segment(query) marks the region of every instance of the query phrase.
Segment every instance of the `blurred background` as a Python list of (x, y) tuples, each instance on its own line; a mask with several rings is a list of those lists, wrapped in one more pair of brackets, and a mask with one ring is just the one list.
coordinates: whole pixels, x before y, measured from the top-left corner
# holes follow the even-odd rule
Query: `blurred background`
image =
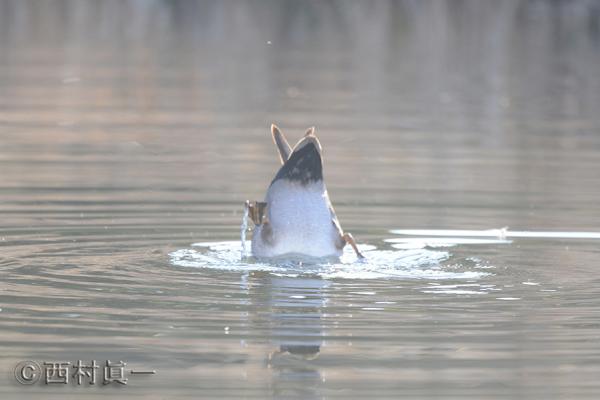
[[(501, 397), (506, 392), (518, 397), (572, 398), (599, 394), (597, 243), (531, 243), (501, 248), (455, 250), (450, 262), (468, 270), (475, 255), (499, 270), (486, 282), (518, 302), (507, 304), (494, 298), (455, 292), (432, 294), (420, 289), (424, 282), (281, 281), (266, 276), (249, 283), (246, 275), (186, 270), (169, 265), (168, 253), (199, 241), (238, 240), (243, 200), (261, 200), (280, 163), (268, 127), (275, 121), (293, 142), (314, 125), (324, 148), (326, 183), (343, 227), (364, 243), (382, 247), (392, 228), (577, 230), (600, 230), (600, 2), (591, 0), (423, 1), (199, 1), (151, 0), (65, 1), (1, 0), (0, 9), (0, 321), (1, 370), (9, 377), (17, 360), (72, 356), (126, 357), (154, 366), (188, 371), (188, 375), (171, 375), (127, 394), (150, 396), (231, 396), (316, 398), (373, 394), (422, 396)], [(299, 332), (275, 329), (287, 324), (275, 315), (303, 312), (310, 316), (308, 337), (327, 336), (317, 362), (271, 365), (271, 345)], [(375, 293), (390, 304), (385, 310), (354, 309), (362, 300), (361, 293)], [(9, 385), (0, 390), (4, 397), (30, 396), (32, 390), (52, 396), (43, 386), (29, 390)], [(550, 287), (546, 293), (519, 285), (529, 279)], [(309, 305), (297, 299), (304, 290), (314, 297)], [(232, 327), (230, 336), (223, 336), (223, 326)]]
[[(224, 212), (234, 212), (245, 198), (260, 199), (278, 164), (268, 131), (271, 122), (277, 122), (294, 142), (308, 126), (315, 125), (325, 147), (326, 177), (335, 203), (353, 203), (352, 208), (340, 210), (348, 218), (379, 218), (391, 225), (486, 227), (496, 224), (534, 228), (591, 228), (600, 226), (600, 215), (597, 211), (600, 109), (600, 4), (595, 1), (391, 1), (359, 2), (325, 1), (198, 2), (186, 1), (1, 1), (0, 6), (0, 155), (4, 199), (18, 189), (48, 188), (44, 193), (29, 192), (29, 199), (45, 200), (54, 195), (67, 201), (79, 189), (88, 197), (99, 188), (110, 189), (106, 199), (164, 203), (174, 213), (180, 201), (192, 207), (207, 196)], [(467, 205), (479, 210), (488, 203), (485, 216), (463, 219), (461, 209)], [(198, 216), (188, 209), (176, 217), (198, 221)], [(408, 207), (407, 212), (391, 212), (374, 207)], [(29, 212), (4, 217), (28, 218)]]

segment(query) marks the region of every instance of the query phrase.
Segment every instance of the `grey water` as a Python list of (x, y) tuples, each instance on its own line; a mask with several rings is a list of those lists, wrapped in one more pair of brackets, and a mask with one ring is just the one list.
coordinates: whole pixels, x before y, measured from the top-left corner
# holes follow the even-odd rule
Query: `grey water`
[[(596, 399), (600, 394), (600, 240), (568, 233), (600, 231), (600, 4), (593, 1), (330, 1), (201, 1), (0, 1), (0, 399), (128, 398), (165, 399), (229, 398)], [(341, 260), (312, 265), (241, 260), (240, 224), (245, 200), (261, 200), (280, 163), (268, 129), (275, 121), (293, 142), (313, 124), (324, 148), (325, 180), (342, 227), (357, 239), (368, 260), (357, 262), (349, 249)], [(96, 385), (18, 384), (14, 366), (22, 360), (86, 362), (125, 361), (128, 369), (155, 370), (155, 375), (128, 375), (127, 385), (102, 384), (102, 367)], [(500, 230), (562, 232), (554, 237), (487, 237), (426, 235), (435, 230)], [(423, 235), (401, 233), (418, 229)]]

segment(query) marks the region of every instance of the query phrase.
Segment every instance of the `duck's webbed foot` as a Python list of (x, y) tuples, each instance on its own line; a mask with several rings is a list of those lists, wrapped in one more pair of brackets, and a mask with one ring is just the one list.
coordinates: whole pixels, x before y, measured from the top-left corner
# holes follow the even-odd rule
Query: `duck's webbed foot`
[(265, 202), (252, 201), (246, 200), (245, 205), (248, 210), (248, 215), (255, 225), (260, 225), (268, 222), (267, 209), (267, 203)]
[(342, 237), (346, 243), (350, 244), (355, 252), (358, 258), (363, 259), (365, 258), (358, 248), (355, 240), (351, 234), (349, 233), (344, 233)]

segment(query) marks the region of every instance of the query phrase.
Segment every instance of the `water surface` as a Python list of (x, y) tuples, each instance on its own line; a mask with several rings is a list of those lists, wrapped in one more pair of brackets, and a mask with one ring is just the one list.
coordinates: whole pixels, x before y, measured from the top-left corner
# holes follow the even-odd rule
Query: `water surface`
[[(600, 232), (600, 162), (600, 11), (595, 2), (323, 2), (144, 2), (0, 2), (0, 320), (0, 395), (3, 399), (120, 396), (130, 398), (523, 398), (550, 399), (597, 398), (600, 391), (600, 292), (598, 239), (563, 237), (486, 237), (403, 234), (397, 230), (496, 230), (562, 232)], [(326, 181), (341, 224), (357, 238), (369, 259), (363, 264), (348, 256), (339, 262), (307, 267), (240, 261), (239, 228), (245, 199), (260, 200), (280, 164), (267, 129), (275, 121), (292, 140), (314, 124), (324, 148)], [(133, 368), (158, 370), (156, 375), (131, 377), (127, 386), (20, 386), (12, 377), (14, 365), (20, 360), (79, 360), (124, 360)]]

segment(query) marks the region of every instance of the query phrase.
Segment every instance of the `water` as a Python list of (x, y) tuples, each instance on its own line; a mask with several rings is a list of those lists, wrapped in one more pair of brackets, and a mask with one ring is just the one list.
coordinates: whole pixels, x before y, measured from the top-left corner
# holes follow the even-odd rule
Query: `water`
[[(0, 350), (0, 399), (113, 397), (144, 398), (469, 398), (596, 399), (600, 391), (600, 292), (598, 239), (574, 234), (600, 232), (600, 73), (599, 6), (593, 1), (414, 2), (166, 2), (0, 1)], [(353, 234), (368, 259), (357, 261), (350, 250), (340, 260), (318, 263), (241, 261), (240, 224), (244, 200), (261, 200), (280, 163), (268, 129), (275, 121), (294, 142), (313, 124), (324, 148), (326, 185), (343, 228)], [(18, 361), (124, 360), (134, 369), (156, 369), (156, 376), (129, 376), (128, 385), (17, 385), (12, 373)], [(544, 237), (476, 236), (446, 230), (482, 231), (506, 227), (509, 232), (555, 232)]]
[(247, 243), (246, 236), (248, 229), (248, 225), (249, 207), (247, 202), (244, 206), (244, 211), (242, 216), (242, 220), (240, 228), (240, 233), (241, 255), (241, 261), (247, 256)]

